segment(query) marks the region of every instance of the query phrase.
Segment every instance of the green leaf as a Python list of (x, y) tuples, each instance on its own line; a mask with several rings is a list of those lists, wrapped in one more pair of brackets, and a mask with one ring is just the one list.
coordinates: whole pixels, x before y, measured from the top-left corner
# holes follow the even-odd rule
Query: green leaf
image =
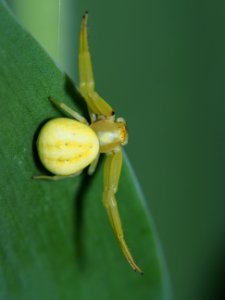
[(171, 299), (170, 287), (164, 261), (156, 237), (154, 227), (138, 185), (127, 158), (124, 163), (117, 197), (125, 231), (125, 237), (136, 260), (145, 272), (144, 276), (134, 273), (123, 256), (114, 237), (101, 201), (103, 185), (102, 162), (94, 176), (88, 177), (85, 172), (80, 177), (57, 182), (35, 181), (30, 178), (45, 171), (38, 160), (35, 143), (39, 129), (46, 120), (62, 114), (46, 100), (50, 95), (63, 101), (85, 115), (87, 111), (78, 92), (68, 77), (59, 70), (48, 56), (33, 38), (21, 28), (4, 5), (0, 3), (0, 99), (1, 103), (0, 138), (1, 177), (0, 182), (0, 265), (0, 299), (55, 299), (142, 299)]

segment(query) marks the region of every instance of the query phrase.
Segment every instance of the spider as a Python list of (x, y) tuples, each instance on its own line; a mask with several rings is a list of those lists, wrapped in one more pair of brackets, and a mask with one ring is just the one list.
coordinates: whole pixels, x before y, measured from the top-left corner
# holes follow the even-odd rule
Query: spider
[(102, 98), (98, 94), (95, 90), (95, 86), (90, 55), (89, 51), (87, 33), (87, 27), (88, 13), (86, 12), (82, 18), (80, 36), (79, 61), (79, 77), (80, 81), (79, 90), (87, 105), (91, 121), (90, 123), (82, 116), (63, 103), (60, 103), (50, 97), (49, 99), (52, 103), (72, 117), (72, 119), (68, 118), (56, 118), (49, 121), (41, 128), (37, 141), (37, 149), (40, 160), (47, 170), (55, 175), (49, 176), (34, 176), (35, 179), (45, 179), (56, 180), (79, 175), (85, 167), (89, 166), (88, 171), (89, 175), (93, 174), (97, 166), (100, 154), (105, 153), (106, 157), (104, 168), (104, 182), (103, 203), (107, 211), (108, 217), (120, 247), (128, 262), (134, 270), (142, 274), (144, 274), (135, 262), (125, 240), (120, 217), (115, 196), (118, 186), (122, 164), (122, 147), (128, 142), (128, 133), (126, 127), (126, 121), (122, 118), (115, 118), (114, 112), (109, 104)]

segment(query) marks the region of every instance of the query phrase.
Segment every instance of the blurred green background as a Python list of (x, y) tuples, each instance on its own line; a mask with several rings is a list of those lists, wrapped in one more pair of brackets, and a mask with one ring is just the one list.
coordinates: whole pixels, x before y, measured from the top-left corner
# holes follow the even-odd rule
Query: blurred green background
[(115, 1), (36, 0), (7, 0), (10, 5), (26, 28), (38, 39), (60, 66), (67, 73), (78, 83), (77, 71), (78, 37), (81, 17), (85, 10), (90, 11), (89, 28), (89, 37), (97, 88), (101, 95), (112, 104), (116, 112), (127, 120), (129, 132), (129, 143), (126, 150), (139, 179), (158, 230), (169, 271), (176, 300), (196, 299), (217, 299), (225, 296), (223, 279), (225, 272), (225, 147), (225, 1), (176, 0), (164, 1), (131, 0)]

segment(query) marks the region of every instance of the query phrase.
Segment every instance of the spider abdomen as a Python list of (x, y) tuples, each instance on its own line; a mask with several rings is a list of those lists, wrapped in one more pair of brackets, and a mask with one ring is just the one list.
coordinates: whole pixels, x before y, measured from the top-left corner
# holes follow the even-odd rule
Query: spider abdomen
[(72, 119), (64, 118), (57, 118), (47, 122), (42, 128), (38, 136), (37, 145), (38, 153), (41, 161), (45, 167), (47, 169), (54, 174), (59, 175), (70, 175), (80, 171), (90, 164), (96, 157), (99, 151), (99, 141), (94, 131), (88, 126)]

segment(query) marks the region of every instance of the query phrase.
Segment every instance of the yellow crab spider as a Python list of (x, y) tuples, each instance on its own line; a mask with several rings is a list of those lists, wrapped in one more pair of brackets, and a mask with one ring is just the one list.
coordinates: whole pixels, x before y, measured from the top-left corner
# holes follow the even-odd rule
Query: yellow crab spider
[(91, 59), (88, 47), (87, 30), (87, 21), (88, 15), (86, 12), (82, 19), (80, 35), (79, 64), (80, 91), (87, 105), (91, 121), (90, 125), (86, 119), (63, 103), (50, 99), (53, 103), (72, 117), (72, 119), (66, 118), (56, 118), (49, 121), (42, 127), (37, 140), (37, 148), (40, 159), (45, 168), (55, 175), (53, 176), (35, 176), (34, 179), (47, 179), (56, 180), (76, 176), (81, 173), (83, 169), (89, 165), (88, 174), (92, 174), (96, 169), (100, 153), (106, 153), (106, 158), (104, 168), (104, 182), (103, 203), (107, 211), (110, 222), (121, 249), (132, 268), (139, 273), (143, 274), (142, 270), (137, 266), (125, 241), (119, 213), (115, 196), (118, 186), (122, 163), (122, 154), (121, 147), (127, 143), (128, 137), (125, 120), (121, 118), (116, 119), (113, 111), (110, 105), (98, 95), (95, 89)]

